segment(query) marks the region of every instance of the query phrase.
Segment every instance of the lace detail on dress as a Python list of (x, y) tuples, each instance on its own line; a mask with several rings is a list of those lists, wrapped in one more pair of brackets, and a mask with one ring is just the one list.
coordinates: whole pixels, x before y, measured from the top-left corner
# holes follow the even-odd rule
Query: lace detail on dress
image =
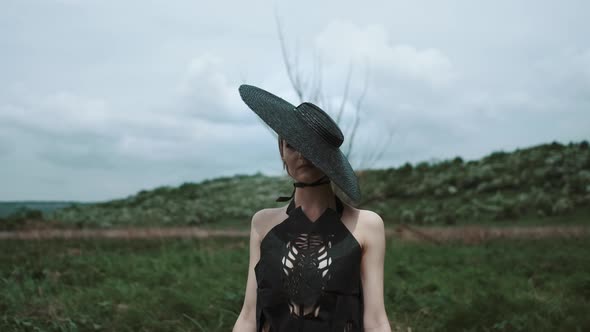
[(332, 245), (330, 240), (317, 233), (301, 233), (286, 244), (287, 251), (287, 255), (283, 256), (282, 262), (283, 266), (283, 285), (289, 297), (289, 305), (290, 313), (297, 316), (312, 314), (312, 316), (317, 317), (319, 313), (320, 308), (317, 302), (320, 294), (318, 291), (324, 290), (326, 283), (331, 278), (330, 269), (332, 262), (332, 258), (328, 251)]

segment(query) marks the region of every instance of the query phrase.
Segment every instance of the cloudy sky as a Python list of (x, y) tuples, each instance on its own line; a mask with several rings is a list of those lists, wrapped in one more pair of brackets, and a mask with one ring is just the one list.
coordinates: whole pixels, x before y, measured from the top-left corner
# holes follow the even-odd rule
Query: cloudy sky
[[(352, 80), (340, 126), (346, 135), (350, 130), (364, 86), (368, 89), (358, 109), (360, 121), (350, 160), (354, 168), (394, 168), (404, 163), (453, 158), (475, 159), (499, 150), (507, 151), (553, 141), (576, 142), (590, 138), (590, 26), (588, 1), (364, 1), (196, 1), (4, 0), (0, 4), (0, 200), (67, 200), (92, 201), (126, 197), (140, 190), (237, 174), (283, 174), (274, 134), (240, 100), (237, 88), (242, 82), (260, 86), (298, 105), (299, 101), (290, 85), (282, 58), (275, 15), (280, 18), (289, 54), (298, 58), (299, 72), (311, 78), (314, 68), (321, 68), (325, 108), (333, 117), (343, 98), (344, 82), (350, 67)], [(367, 156), (379, 150), (384, 154), (375, 162), (367, 162)]]

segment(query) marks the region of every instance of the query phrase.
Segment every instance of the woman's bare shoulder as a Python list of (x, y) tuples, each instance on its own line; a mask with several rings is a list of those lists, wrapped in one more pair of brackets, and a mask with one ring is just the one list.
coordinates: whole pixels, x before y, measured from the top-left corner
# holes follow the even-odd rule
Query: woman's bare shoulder
[(269, 208), (265, 208), (260, 210), (255, 213), (252, 219), (252, 228), (259, 234), (259, 239), (263, 239), (268, 231), (281, 221), (281, 216), (285, 215), (286, 208), (287, 207)]
[(366, 223), (374, 224), (375, 223), (383, 222), (381, 216), (377, 213), (371, 210), (359, 210), (359, 215), (362, 220)]
[(376, 236), (381, 236), (383, 232), (383, 221), (379, 214), (371, 210), (363, 209), (358, 209), (352, 206), (347, 205), (348, 226), (352, 229), (352, 234), (357, 237), (362, 248), (364, 249), (367, 243), (371, 243), (371, 241), (375, 239)]
[(362, 231), (362, 235), (365, 243), (371, 243), (379, 238), (384, 236), (385, 229), (383, 220), (379, 214), (373, 211), (369, 210), (360, 210), (359, 216), (360, 226)]

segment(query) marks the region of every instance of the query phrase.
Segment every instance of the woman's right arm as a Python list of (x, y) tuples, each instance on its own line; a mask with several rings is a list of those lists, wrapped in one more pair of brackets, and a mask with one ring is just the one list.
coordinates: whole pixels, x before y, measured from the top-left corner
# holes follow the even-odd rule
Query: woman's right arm
[(256, 297), (257, 285), (254, 267), (258, 261), (260, 256), (260, 243), (261, 239), (260, 232), (263, 213), (264, 210), (260, 210), (253, 215), (251, 222), (249, 248), (249, 264), (244, 302), (241, 311), (233, 328), (232, 332), (256, 332)]

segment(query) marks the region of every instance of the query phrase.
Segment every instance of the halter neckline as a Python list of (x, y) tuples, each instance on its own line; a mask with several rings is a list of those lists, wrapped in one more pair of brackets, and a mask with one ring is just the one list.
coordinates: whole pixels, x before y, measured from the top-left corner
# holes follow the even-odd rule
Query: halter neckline
[[(336, 204), (336, 212), (333, 208), (329, 207), (328, 206), (316, 221), (320, 219), (330, 210), (331, 210), (339, 215), (337, 216), (341, 219), (344, 208), (343, 204), (339, 197), (336, 195), (332, 196), (335, 198)], [(286, 213), (290, 215), (291, 215), (292, 211), (296, 210), (300, 210), (302, 214), (304, 214), (300, 204), (298, 207), (295, 202), (295, 198), (293, 197), (287, 209)], [(315, 223), (315, 221), (311, 221), (307, 216), (305, 216), (310, 222)]]

